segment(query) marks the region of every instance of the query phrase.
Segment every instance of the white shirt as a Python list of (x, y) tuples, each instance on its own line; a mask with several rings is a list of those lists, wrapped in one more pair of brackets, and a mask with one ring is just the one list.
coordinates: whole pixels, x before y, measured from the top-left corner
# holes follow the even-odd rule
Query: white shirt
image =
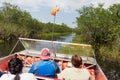
[(65, 78), (65, 80), (89, 80), (89, 79), (91, 76), (87, 69), (84, 69), (86, 68), (76, 70), (73, 68), (67, 68), (63, 70), (58, 76), (60, 78)]
[[(20, 76), (20, 80), (37, 80), (33, 74), (31, 73), (23, 73), (18, 76)], [(15, 76), (16, 75), (10, 74), (3, 74), (0, 78), (0, 80), (13, 80)]]

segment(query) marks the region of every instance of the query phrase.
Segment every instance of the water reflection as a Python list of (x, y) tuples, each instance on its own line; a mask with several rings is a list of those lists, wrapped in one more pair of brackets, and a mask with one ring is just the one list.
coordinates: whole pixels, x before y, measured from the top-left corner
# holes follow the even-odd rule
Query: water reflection
[(73, 33), (72, 34), (65, 36), (60, 36), (60, 38), (55, 41), (67, 42), (72, 42), (72, 40), (75, 36), (77, 34)]

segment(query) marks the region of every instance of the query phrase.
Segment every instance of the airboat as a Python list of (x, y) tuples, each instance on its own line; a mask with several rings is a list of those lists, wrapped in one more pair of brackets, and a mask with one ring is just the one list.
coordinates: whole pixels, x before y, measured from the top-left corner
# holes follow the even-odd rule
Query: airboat
[[(107, 80), (107, 79), (104, 73), (98, 63), (97, 63), (95, 55), (91, 45), (86, 44), (82, 44), (72, 43), (56, 41), (42, 40), (37, 39), (23, 38), (19, 38), (17, 42), (8, 56), (7, 56), (0, 58), (0, 70), (2, 70), (6, 75), (8, 71), (8, 62), (11, 58), (16, 57), (21, 59), (24, 65), (23, 71), (24, 73), (28, 72), (28, 71), (33, 63), (36, 62), (40, 61), (41, 60), (40, 57), (40, 53), (41, 49), (46, 48), (50, 49), (51, 55), (50, 59), (56, 61), (59, 66), (61, 71), (65, 69), (65, 68), (72, 67), (71, 62), (71, 58), (73, 54), (79, 54), (82, 58), (83, 62), (82, 64), (84, 68), (87, 68), (91, 75), (93, 75), (95, 80)], [(53, 78), (41, 76), (33, 75), (39, 80), (61, 80), (58, 78)], [(24, 49), (20, 51), (16, 51), (15, 53), (15, 48), (19, 48), (20, 44), (21, 45), (25, 48)]]

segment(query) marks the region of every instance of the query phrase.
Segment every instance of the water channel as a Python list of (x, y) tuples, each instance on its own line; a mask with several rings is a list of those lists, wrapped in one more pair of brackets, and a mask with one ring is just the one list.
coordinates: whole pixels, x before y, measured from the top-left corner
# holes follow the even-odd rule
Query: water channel
[[(14, 41), (10, 43), (1, 43), (0, 46), (0, 57), (6, 56), (9, 55), (9, 54), (17, 41)], [(74, 33), (64, 36), (60, 36), (58, 40), (57, 38), (56, 41), (61, 41), (68, 42), (72, 42), (72, 40), (75, 36), (75, 33)], [(19, 50), (25, 49), (21, 46), (20, 45), (18, 49), (15, 50), (17, 51), (21, 51)]]

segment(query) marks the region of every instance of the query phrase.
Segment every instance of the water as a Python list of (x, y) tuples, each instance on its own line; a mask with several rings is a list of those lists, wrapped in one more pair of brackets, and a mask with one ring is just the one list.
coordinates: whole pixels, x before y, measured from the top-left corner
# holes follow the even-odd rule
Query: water
[(73, 33), (72, 34), (65, 36), (60, 36), (60, 38), (55, 41), (67, 42), (72, 42), (72, 40), (75, 36), (77, 34)]
[[(4, 43), (0, 44), (0, 57), (6, 56), (9, 55), (12, 49), (17, 41), (14, 41), (10, 43)], [(57, 41), (61, 41), (68, 42), (72, 42), (72, 40), (75, 36), (75, 33), (70, 34), (65, 36), (60, 36), (60, 38), (58, 39), (55, 40)], [(15, 47), (18, 49), (14, 49), (17, 51), (23, 50), (25, 48), (21, 47), (23, 46), (18, 44), (19, 46), (19, 48)], [(14, 51), (14, 52), (15, 52), (16, 51)]]

